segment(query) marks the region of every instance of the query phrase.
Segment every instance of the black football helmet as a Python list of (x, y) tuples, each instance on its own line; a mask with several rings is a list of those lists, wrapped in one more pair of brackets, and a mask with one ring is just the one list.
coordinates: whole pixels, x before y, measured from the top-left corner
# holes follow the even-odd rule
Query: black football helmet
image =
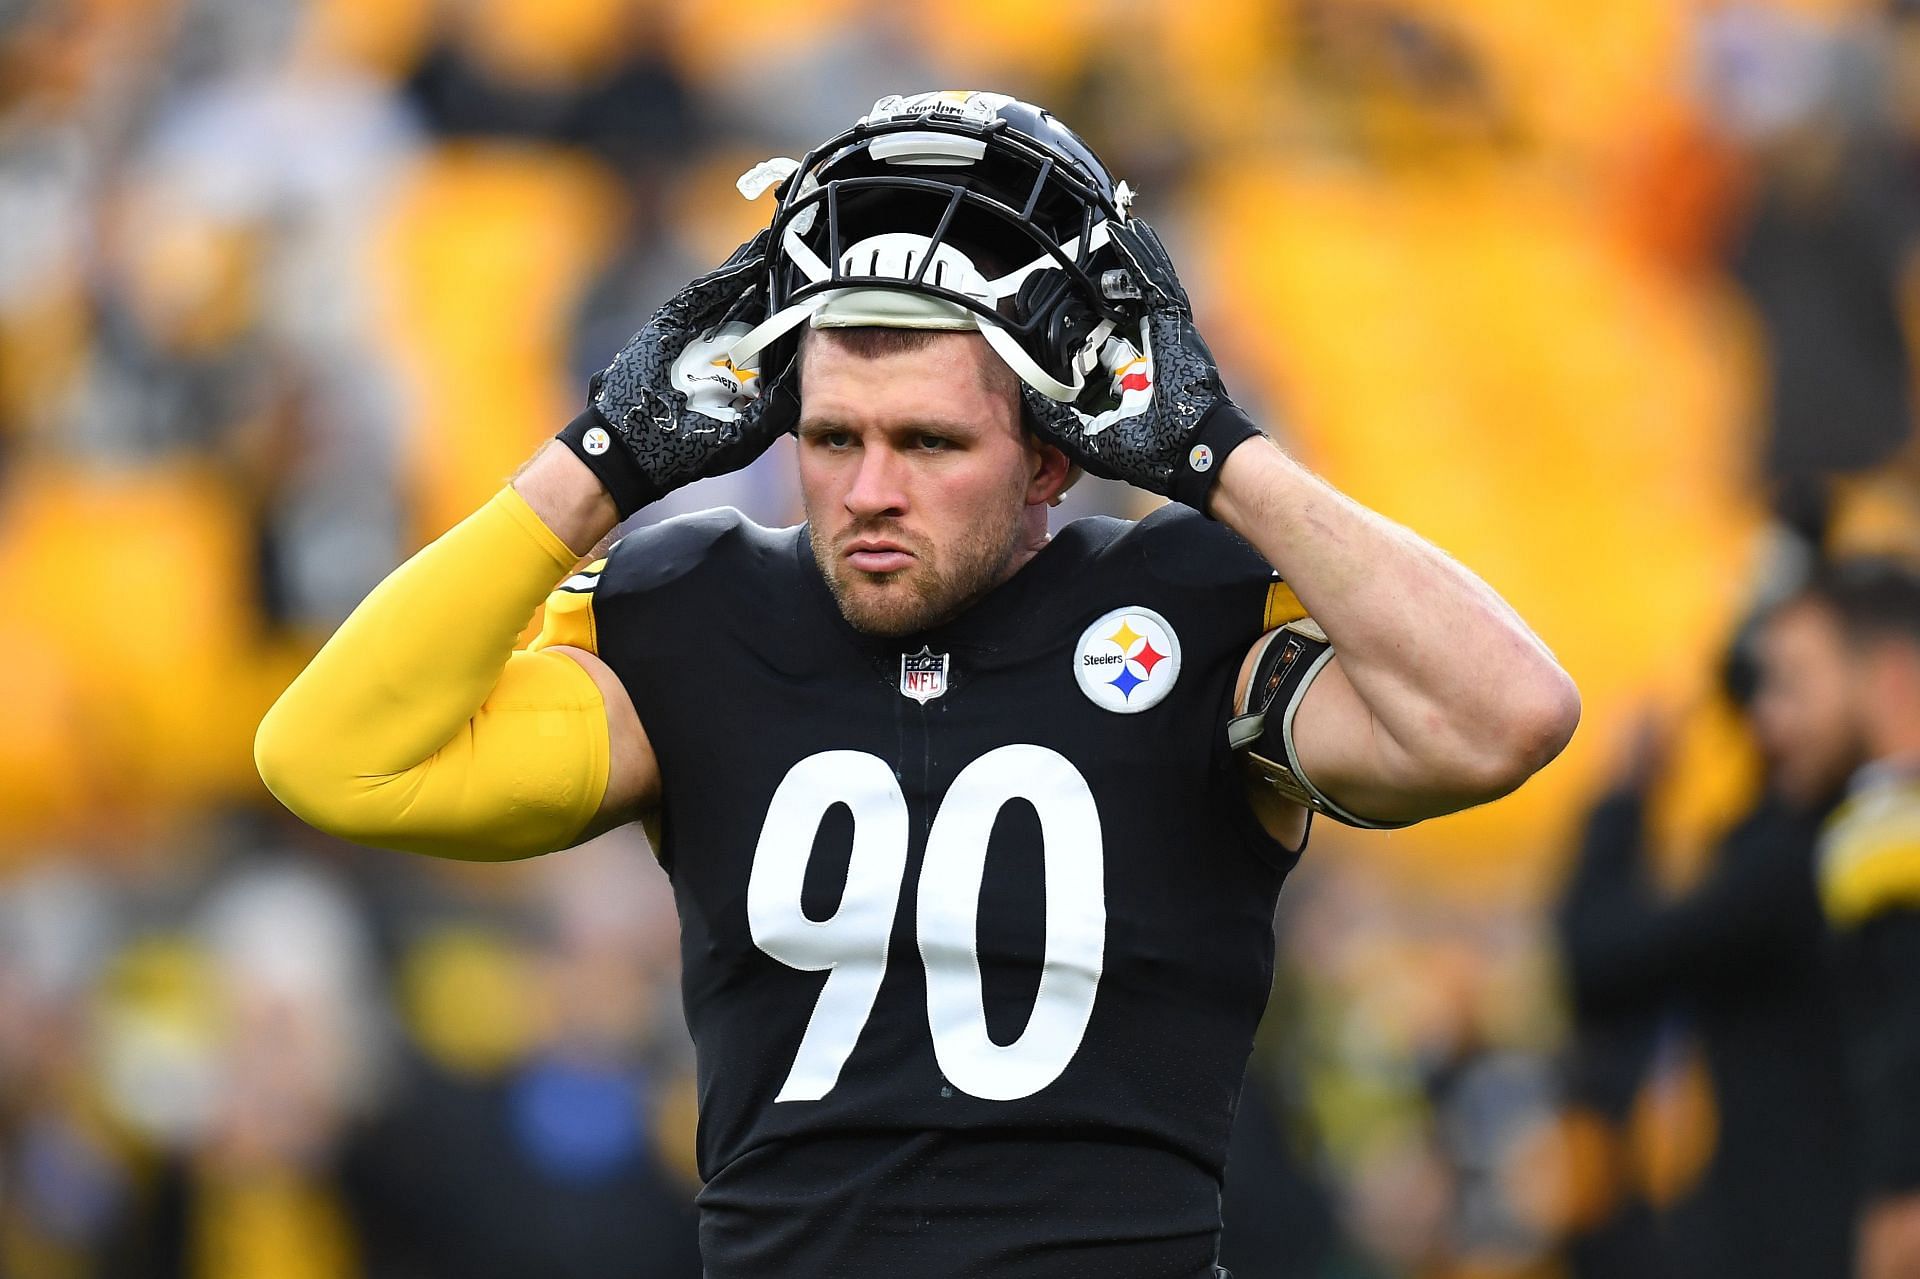
[(740, 188), (751, 199), (777, 186), (779, 198), (769, 248), (768, 317), (733, 348), (735, 362), (773, 369), (788, 367), (798, 325), (977, 329), (1030, 387), (1059, 402), (1079, 400), (1104, 343), (1138, 308), (1138, 294), (1107, 248), (1108, 223), (1126, 220), (1132, 196), (1080, 137), (1040, 107), (994, 92), (928, 92), (885, 97), (852, 127), (795, 161), (769, 160), (741, 178)]

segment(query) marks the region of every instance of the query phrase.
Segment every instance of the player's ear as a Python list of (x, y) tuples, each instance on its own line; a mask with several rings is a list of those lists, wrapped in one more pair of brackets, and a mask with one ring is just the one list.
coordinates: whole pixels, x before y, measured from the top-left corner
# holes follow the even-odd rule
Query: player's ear
[(1059, 448), (1027, 436), (1029, 479), (1025, 497), (1028, 505), (1057, 504), (1061, 497), (1080, 476), (1080, 469), (1072, 464)]

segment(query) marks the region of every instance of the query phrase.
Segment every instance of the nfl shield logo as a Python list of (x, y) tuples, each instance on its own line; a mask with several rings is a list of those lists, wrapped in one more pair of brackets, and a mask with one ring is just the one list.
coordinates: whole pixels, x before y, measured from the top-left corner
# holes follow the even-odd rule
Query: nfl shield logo
[(932, 654), (929, 646), (924, 646), (916, 653), (902, 655), (899, 690), (905, 696), (923, 704), (946, 693), (950, 654)]

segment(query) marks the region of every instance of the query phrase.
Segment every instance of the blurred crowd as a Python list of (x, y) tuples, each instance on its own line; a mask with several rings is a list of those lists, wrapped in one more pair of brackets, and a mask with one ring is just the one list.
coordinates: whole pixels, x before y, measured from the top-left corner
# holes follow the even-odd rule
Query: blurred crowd
[[(1322, 830), (1283, 898), (1281, 968), (1232, 1155), (1224, 1260), (1240, 1279), (1504, 1279), (1845, 1273), (1856, 1181), (1814, 845), (1852, 757), (1835, 754), (1797, 791), (1793, 691), (1765, 681), (1767, 647), (1829, 560), (1920, 551), (1920, 453), (1912, 431), (1920, 217), (1920, 11), (1897, 0), (1617, 0), (1603, 7), (1468, 0), (970, 0), (0, 0), (0, 1274), (204, 1279), (699, 1274), (692, 1246), (692, 1097), (669, 892), (636, 830), (523, 866), (455, 866), (335, 845), (276, 812), (251, 769), (258, 716), (334, 625), (407, 553), (476, 507), (577, 405), (587, 378), (671, 291), (766, 220), (732, 180), (767, 155), (798, 155), (895, 90), (978, 85), (1041, 101), (1086, 135), (1166, 232), (1235, 393), (1336, 484), (1457, 553), (1534, 621), (1583, 687), (1586, 726), (1566, 760), (1508, 802), (1391, 837)], [(780, 447), (744, 473), (689, 488), (641, 519), (725, 502), (771, 524), (799, 517)], [(1089, 480), (1067, 512), (1139, 513), (1142, 497)]]

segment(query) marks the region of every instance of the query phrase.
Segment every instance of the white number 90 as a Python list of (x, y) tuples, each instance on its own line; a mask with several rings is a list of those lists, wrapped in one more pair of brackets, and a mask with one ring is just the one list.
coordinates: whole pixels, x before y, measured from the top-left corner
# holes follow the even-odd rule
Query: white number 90
[[(972, 1096), (1011, 1101), (1037, 1093), (1063, 1073), (1085, 1034), (1102, 972), (1105, 932), (1103, 846), (1098, 812), (1086, 781), (1064, 756), (1038, 745), (1016, 744), (994, 749), (967, 766), (955, 780), (932, 822), (917, 891), (917, 943), (926, 974), (927, 1012), (936, 1058), (947, 1081)], [(751, 934), (760, 950), (790, 967), (807, 971), (830, 970), (776, 1102), (817, 1100), (832, 1090), (867, 1021), (884, 978), (908, 851), (909, 817), (904, 796), (888, 764), (870, 753), (843, 750), (818, 753), (797, 762), (775, 790), (755, 852), (746, 898)], [(1035, 1002), (1024, 1032), (1012, 1044), (996, 1045), (987, 1031), (977, 944), (977, 918), (989, 836), (1001, 809), (1012, 799), (1026, 799), (1038, 815), (1042, 831), (1046, 912), (1044, 960)], [(837, 911), (827, 920), (809, 920), (800, 905), (806, 869), (820, 822), (836, 803), (849, 807), (855, 828), (846, 882)]]

